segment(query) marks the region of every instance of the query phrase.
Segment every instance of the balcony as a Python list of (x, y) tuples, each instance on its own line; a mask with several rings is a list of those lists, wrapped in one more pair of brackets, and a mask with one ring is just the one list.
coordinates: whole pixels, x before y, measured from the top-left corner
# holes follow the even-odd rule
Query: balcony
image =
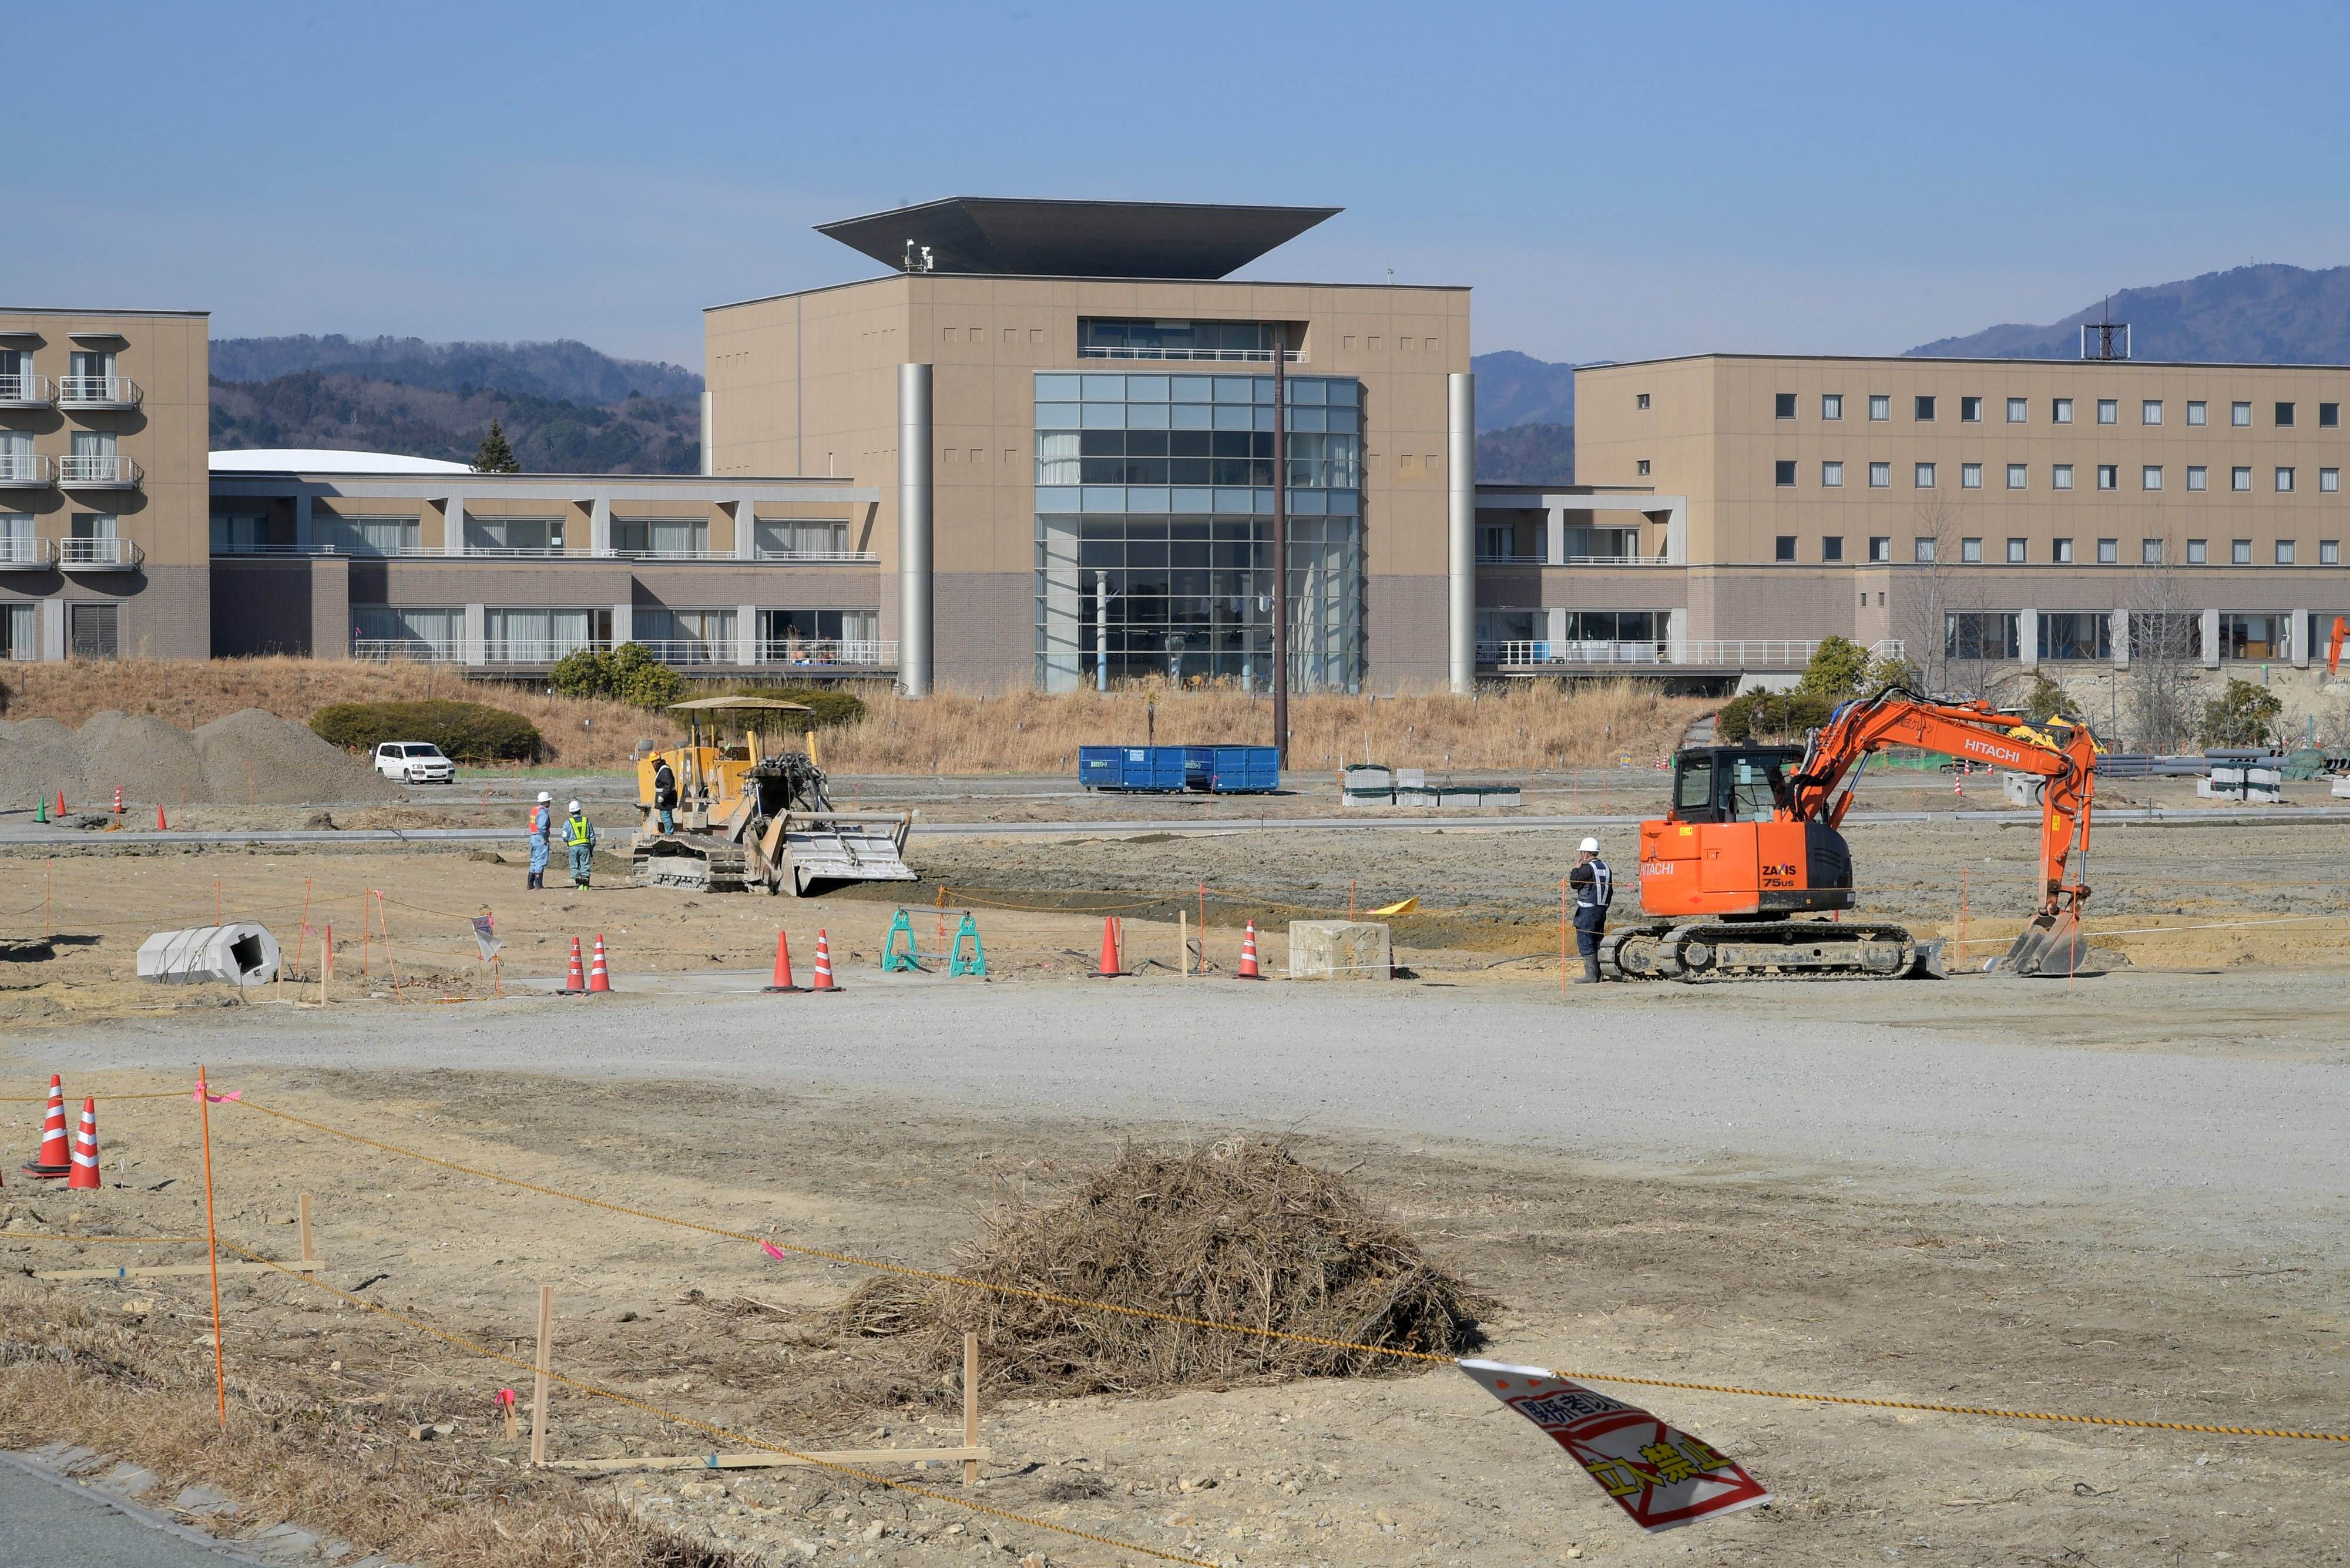
[(67, 409), (95, 410), (125, 410), (137, 408), (143, 400), (143, 392), (135, 382), (127, 378), (109, 376), (67, 376), (57, 382), (57, 406)]
[(67, 538), (57, 542), (59, 563), (66, 569), (130, 570), (138, 568), (143, 561), (143, 550), (135, 542), (119, 538)]
[(753, 557), (757, 562), (791, 564), (815, 563), (879, 564), (879, 555), (872, 551), (795, 549), (791, 550), (758, 550)]
[(56, 548), (53, 541), (27, 535), (0, 536), (0, 571), (46, 570), (56, 562)]
[(137, 489), (143, 483), (143, 468), (131, 458), (117, 454), (73, 454), (58, 459), (58, 483), (68, 488)]
[[(1534, 673), (1552, 670), (1583, 668), (1631, 669), (1644, 667), (1795, 670), (1807, 665), (1819, 642), (1807, 639), (1742, 639), (1672, 641), (1661, 639), (1626, 642), (1597, 640), (1530, 640), (1481, 641), (1477, 649), (1477, 661), (1508, 672)], [(1872, 658), (1904, 658), (1906, 645), (1899, 639), (1884, 639), (1869, 649)]]
[(884, 668), (897, 665), (899, 645), (895, 639), (768, 639), (758, 644), (758, 662), (763, 665), (782, 665), (801, 668)]
[[(581, 644), (571, 640), (362, 639), (351, 643), (352, 659), (498, 667), (546, 667), (585, 646), (603, 649), (607, 643)], [(895, 667), (899, 644), (894, 640), (772, 639), (758, 643), (756, 663), (806, 670), (882, 669)], [(686, 639), (637, 639), (662, 664), (675, 668), (741, 667), (733, 642)]]
[(0, 408), (49, 408), (56, 402), (56, 390), (50, 378), (43, 375), (26, 373), (0, 375)]
[(48, 488), (57, 483), (56, 459), (47, 456), (27, 452), (0, 452), (0, 488)]

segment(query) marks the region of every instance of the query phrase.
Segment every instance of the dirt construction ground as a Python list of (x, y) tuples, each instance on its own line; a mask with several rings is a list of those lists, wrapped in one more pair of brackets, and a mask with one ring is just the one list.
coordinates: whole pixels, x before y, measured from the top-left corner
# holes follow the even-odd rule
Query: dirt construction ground
[[(2089, 866), (2097, 945), (2118, 961), (2096, 979), (1560, 987), (1556, 888), (1579, 828), (916, 837), (920, 887), (799, 901), (635, 890), (599, 861), (596, 888), (525, 894), (517, 849), (20, 851), (0, 862), (2, 1266), (11, 1271), (200, 1259), (201, 1247), (31, 1241), (29, 1232), (179, 1236), (203, 1230), (192, 1064), (244, 1097), (211, 1109), (223, 1238), (288, 1257), (296, 1193), (311, 1193), (325, 1284), (527, 1361), (540, 1283), (556, 1286), (559, 1372), (762, 1441), (845, 1449), (951, 1445), (962, 1423), (954, 1388), (830, 1330), (827, 1313), (870, 1272), (479, 1179), (328, 1129), (652, 1214), (847, 1255), (945, 1268), (1004, 1193), (1048, 1199), (1130, 1143), (1182, 1147), (1269, 1136), (1350, 1178), (1501, 1305), (1486, 1355), (1586, 1375), (2210, 1425), (2344, 1431), (2345, 1176), (2350, 823), (2223, 824), (2105, 826)], [(1048, 1399), (984, 1381), (983, 1487), (944, 1464), (884, 1474), (1056, 1525), (1215, 1563), (2321, 1563), (2350, 1561), (2341, 1472), (2350, 1444), (2037, 1422), (1608, 1383), (1749, 1466), (1773, 1505), (1644, 1538), (1560, 1452), (1456, 1373)], [(323, 1404), (390, 1451), (440, 1422), (438, 1461), (506, 1485), (608, 1500), (764, 1563), (1136, 1563), (1135, 1553), (814, 1469), (529, 1479), (490, 1401), (530, 1375), (282, 1275), (224, 1280), (224, 1345), (233, 1397)], [(2032, 830), (1947, 819), (1855, 828), (1865, 906), (1991, 957), (2029, 901)], [(75, 1304), (134, 1324), (144, 1354), (211, 1375), (203, 1278), (41, 1283), (0, 1281), (12, 1346)], [(1277, 972), (1291, 917), (1344, 911), (1419, 897), (1395, 926), (1403, 980), (1232, 983), (1239, 921), (1254, 918)], [(130, 978), (140, 938), (220, 913), (261, 919), (300, 957), (283, 989), (156, 988)], [(48, 1072), (99, 1100), (107, 1187), (74, 1195), (19, 1179)], [(557, 1390), (553, 1457), (688, 1454), (736, 1446), (629, 1407)], [(879, 974), (875, 961), (899, 896), (924, 950), (938, 947), (941, 893), (983, 932), (990, 979)], [(759, 995), (780, 921), (804, 972), (820, 925), (848, 991), (836, 999)], [(572, 937), (604, 935), (620, 994), (589, 1002), (546, 995)], [(1174, 914), (1206, 908), (1209, 976), (1184, 980)], [(1125, 915), (1128, 980), (1092, 981), (1104, 913)], [(506, 946), (495, 974), (479, 962), (467, 919), (488, 909)], [(303, 904), (338, 947), (325, 1008)], [(967, 799), (933, 815), (981, 818), (1003, 805)]]

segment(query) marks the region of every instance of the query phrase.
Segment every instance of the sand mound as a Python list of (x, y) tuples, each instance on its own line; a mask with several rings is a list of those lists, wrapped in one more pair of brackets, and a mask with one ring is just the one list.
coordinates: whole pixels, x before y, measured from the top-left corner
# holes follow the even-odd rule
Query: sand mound
[[(1482, 1344), (1477, 1320), (1496, 1305), (1424, 1255), (1406, 1231), (1375, 1212), (1340, 1176), (1303, 1164), (1277, 1144), (1232, 1142), (1174, 1158), (1130, 1150), (1066, 1199), (1045, 1207), (1009, 1201), (990, 1217), (986, 1237), (956, 1254), (955, 1272), (980, 1282), (1220, 1322), (1238, 1323), (1347, 1342), (1454, 1355)], [(884, 1275), (857, 1291), (837, 1314), (843, 1336), (908, 1337), (917, 1360), (941, 1372), (960, 1366), (962, 1334), (976, 1330), (986, 1343), (991, 1378), (1041, 1393), (1073, 1395), (1419, 1370), (1424, 1364), (1374, 1354), (1249, 1335), (959, 1286)]]
[(53, 803), (61, 790), (72, 808), (108, 805), (118, 784), (129, 804), (212, 802), (281, 804), (400, 799), (400, 789), (303, 726), (250, 708), (205, 725), (192, 734), (153, 716), (107, 711), (93, 714), (79, 732), (49, 717), (0, 724), (0, 810), (29, 810), (36, 798)]

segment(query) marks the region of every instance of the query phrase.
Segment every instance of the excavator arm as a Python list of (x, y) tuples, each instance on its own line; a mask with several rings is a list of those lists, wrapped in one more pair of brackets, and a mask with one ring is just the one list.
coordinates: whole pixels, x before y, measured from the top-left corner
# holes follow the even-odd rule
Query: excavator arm
[(1908, 746), (2041, 777), (2043, 813), (2040, 846), (2040, 906), (2003, 961), (2017, 973), (2064, 973), (2077, 968), (2085, 947), (2078, 934), (2078, 913), (2091, 890), (2070, 875), (2075, 846), (2085, 867), (2088, 850), (2095, 785), (2095, 742), (2085, 723), (2050, 729), (2056, 744), (2024, 735), (2014, 717), (1998, 713), (1982, 701), (1933, 701), (1897, 687), (1843, 705), (1811, 739), (1803, 763), (1789, 783), (1784, 812), (1790, 819), (1839, 826), (1851, 805), (1857, 769), (1869, 754), (1894, 746)]

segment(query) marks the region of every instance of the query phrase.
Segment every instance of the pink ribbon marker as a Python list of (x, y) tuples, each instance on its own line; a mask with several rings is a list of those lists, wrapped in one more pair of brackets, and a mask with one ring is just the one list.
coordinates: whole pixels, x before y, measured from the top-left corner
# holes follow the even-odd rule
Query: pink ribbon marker
[(784, 1251), (768, 1242), (762, 1241), (761, 1244), (764, 1251), (771, 1257), (780, 1261), (786, 1260), (787, 1256)]
[(202, 1098), (212, 1103), (220, 1103), (242, 1100), (242, 1089), (215, 1093), (198, 1091), (192, 1091), (192, 1102), (197, 1099), (201, 1094)]

